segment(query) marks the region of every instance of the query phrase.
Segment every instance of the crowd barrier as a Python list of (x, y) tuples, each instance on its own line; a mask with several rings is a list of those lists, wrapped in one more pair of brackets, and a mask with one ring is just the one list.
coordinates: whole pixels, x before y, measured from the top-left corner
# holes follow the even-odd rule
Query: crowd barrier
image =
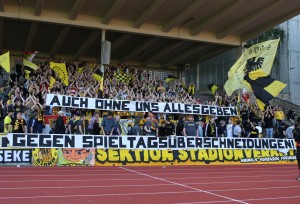
[(135, 166), (156, 165), (200, 165), (245, 164), (296, 164), (295, 145), (293, 140), (287, 139), (266, 139), (212, 138), (176, 137), (163, 138), (139, 136), (102, 136), (80, 135), (60, 135), (56, 134), (52, 135), (46, 134), (37, 135), (33, 134), (9, 134), (0, 136), (0, 165), (15, 165), (22, 164), (30, 166), (112, 166), (131, 165)]

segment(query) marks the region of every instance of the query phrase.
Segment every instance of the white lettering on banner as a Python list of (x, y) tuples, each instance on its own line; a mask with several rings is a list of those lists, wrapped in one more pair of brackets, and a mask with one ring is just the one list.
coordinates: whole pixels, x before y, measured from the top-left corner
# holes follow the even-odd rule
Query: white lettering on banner
[(181, 149), (259, 149), (282, 150), (286, 150), (295, 149), (295, 145), (293, 139), (268, 139), (264, 138), (260, 139), (242, 138), (232, 138), (186, 137), (180, 136), (176, 137), (172, 136), (168, 137), (142, 136), (112, 136), (90, 135), (72, 135), (64, 134), (66, 135), (56, 134), (19, 134), (9, 133), (7, 136), (9, 143), (12, 147), (31, 148), (106, 148), (129, 149), (162, 149), (160, 150), (168, 149), (172, 149), (176, 150)]
[(161, 102), (149, 102), (133, 101), (119, 100), (103, 99), (91, 98), (77, 97), (61, 95), (51, 94), (47, 94), (46, 101), (46, 105), (53, 106), (68, 107), (83, 108), (103, 110), (118, 111), (141, 112), (148, 112), (182, 114), (210, 115), (227, 116), (238, 116), (237, 107), (224, 107), (196, 104), (169, 103)]
[(1, 149), (0, 152), (0, 163), (12, 163), (31, 162), (31, 150), (27, 149)]

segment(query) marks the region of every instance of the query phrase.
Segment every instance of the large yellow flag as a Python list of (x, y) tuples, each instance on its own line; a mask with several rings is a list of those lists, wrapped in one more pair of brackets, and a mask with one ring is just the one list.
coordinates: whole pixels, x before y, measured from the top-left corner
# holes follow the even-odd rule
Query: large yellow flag
[(7, 53), (0, 55), (0, 66), (2, 66), (7, 73), (10, 73), (10, 59), (9, 50)]
[(226, 92), (230, 97), (234, 91), (238, 89), (245, 88), (244, 76), (250, 72), (259, 69), (263, 70), (265, 74), (269, 75), (271, 71), (273, 63), (277, 50), (279, 39), (271, 40), (261, 43), (254, 45), (246, 50), (242, 55), (232, 67), (228, 73), (228, 79), (224, 86)]
[(68, 77), (68, 73), (66, 68), (66, 64), (64, 63), (58, 63), (50, 62), (50, 68), (56, 72), (54, 73), (57, 73), (59, 77), (66, 86), (69, 86)]

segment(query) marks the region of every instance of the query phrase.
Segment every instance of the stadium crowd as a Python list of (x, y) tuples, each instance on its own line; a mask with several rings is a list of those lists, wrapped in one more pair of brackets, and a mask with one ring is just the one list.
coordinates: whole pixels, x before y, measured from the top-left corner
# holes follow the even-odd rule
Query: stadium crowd
[[(50, 86), (50, 77), (52, 73), (48, 62), (38, 63), (39, 69), (32, 71), (27, 78), (23, 66), (18, 64), (13, 69), (7, 82), (2, 81), (0, 88), (0, 104), (1, 132), (15, 132), (42, 133), (44, 128), (43, 115), (55, 115), (59, 116), (51, 130), (52, 133), (100, 134), (111, 135), (123, 135), (120, 123), (121, 116), (109, 112), (99, 125), (99, 117), (103, 114), (93, 110), (85, 110), (73, 108), (59, 109), (55, 107), (45, 106), (45, 98), (48, 93), (86, 97), (139, 101), (164, 102), (172, 102), (190, 104), (202, 104), (224, 106), (238, 106), (240, 110), (240, 117), (195, 116), (191, 115), (185, 117), (180, 115), (178, 121), (174, 122), (174, 116), (166, 115), (156, 115), (152, 113), (145, 114), (144, 118), (136, 117), (133, 124), (126, 128), (126, 134), (139, 135), (148, 135), (165, 136), (174, 135), (220, 137), (245, 137), (256, 138), (260, 137), (275, 138), (292, 138), (292, 131), (295, 127), (296, 117), (296, 112), (292, 108), (286, 115), (280, 107), (271, 107), (269, 104), (263, 112), (252, 102), (240, 99), (236, 95), (232, 97), (215, 92), (213, 100), (202, 101), (195, 93), (195, 83), (186, 86), (184, 82), (173, 77), (169, 82), (165, 79), (151, 76), (149, 71), (123, 65), (113, 66), (104, 66), (104, 77), (103, 94), (99, 92), (100, 82), (93, 78), (95, 71), (101, 67), (89, 63), (84, 66), (66, 62), (69, 81), (69, 86), (64, 85), (58, 75), (54, 76), (56, 82)], [(130, 77), (126, 79), (117, 77), (116, 73)], [(68, 125), (64, 124), (63, 116), (68, 116)], [(85, 116), (91, 116), (90, 121), (86, 120)]]

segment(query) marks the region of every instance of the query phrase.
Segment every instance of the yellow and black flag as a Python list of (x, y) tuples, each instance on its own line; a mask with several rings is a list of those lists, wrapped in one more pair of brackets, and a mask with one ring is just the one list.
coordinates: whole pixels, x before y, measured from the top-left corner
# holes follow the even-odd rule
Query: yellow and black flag
[(0, 66), (3, 67), (4, 70), (8, 73), (10, 73), (10, 59), (9, 50), (7, 53), (0, 55)]
[(77, 72), (81, 74), (85, 66), (86, 65), (82, 62), (83, 63), (78, 64), (78, 67)]
[(100, 85), (99, 88), (99, 98), (102, 98), (103, 96), (103, 82), (104, 84), (103, 77), (104, 75), (102, 71), (98, 68), (94, 73), (93, 76), (94, 79), (98, 81)]
[(218, 86), (212, 83), (211, 82), (208, 86), (209, 90), (211, 91), (214, 96), (217, 90), (218, 90)]
[(234, 65), (233, 65), (228, 73), (228, 79), (224, 87), (225, 91), (229, 96), (236, 90), (240, 88), (246, 88), (249, 92), (253, 92), (256, 97), (257, 104), (262, 111), (265, 107), (269, 101), (275, 97), (285, 88), (286, 84), (274, 79), (270, 78), (270, 74), (273, 63), (277, 50), (279, 39), (275, 40), (271, 40), (254, 45), (247, 49)]
[(51, 89), (56, 81), (56, 76), (54, 71), (52, 69), (51, 71), (50, 79), (49, 88)]
[(286, 86), (286, 84), (272, 78), (266, 74), (260, 69), (248, 73), (244, 78), (245, 82), (244, 82), (250, 90), (252, 90), (254, 95), (255, 95), (257, 103), (260, 109), (263, 110), (270, 100), (271, 100), (279, 94)]
[(30, 61), (26, 59), (23, 59), (23, 66), (25, 74), (25, 79), (28, 79), (29, 78), (31, 73), (35, 71), (39, 68), (38, 65), (37, 65)]
[(168, 75), (165, 79), (165, 83), (169, 83), (177, 79), (177, 77), (170, 75)]
[(234, 92), (236, 90), (240, 89), (245, 88), (244, 80), (244, 76), (250, 72), (257, 69), (261, 69), (268, 75), (270, 74), (273, 63), (277, 50), (279, 42), (279, 38), (275, 40), (271, 40), (267, 41), (254, 45), (247, 49), (230, 69), (228, 73), (228, 79), (225, 84), (224, 88), (228, 96), (231, 96)]
[(195, 93), (195, 84), (193, 83), (191, 83), (188, 88), (188, 93), (192, 95), (196, 94)]
[(128, 84), (131, 80), (131, 75), (130, 75), (123, 73), (123, 74), (115, 72), (114, 75), (114, 76), (117, 80), (118, 82), (122, 82), (126, 84)]
[(68, 78), (69, 80), (68, 73), (66, 68), (66, 64), (64, 63), (58, 63), (50, 62), (50, 68), (56, 72), (54, 73), (57, 73), (60, 79), (61, 79), (65, 86), (69, 86), (69, 83)]

